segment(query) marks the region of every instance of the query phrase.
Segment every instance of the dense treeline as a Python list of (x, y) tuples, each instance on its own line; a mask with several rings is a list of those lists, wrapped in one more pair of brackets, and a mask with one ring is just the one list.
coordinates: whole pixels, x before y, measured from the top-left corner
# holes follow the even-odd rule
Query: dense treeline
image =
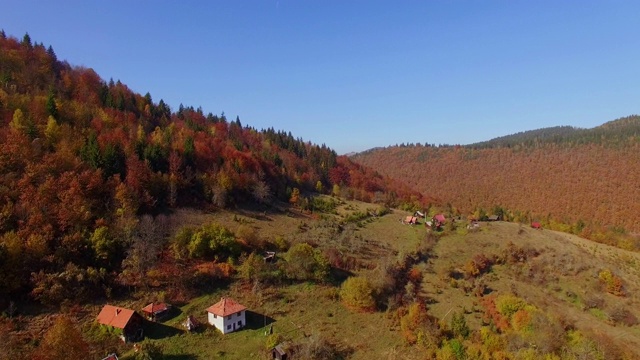
[(353, 157), (355, 161), (403, 181), (417, 189), (447, 200), (461, 212), (472, 213), (482, 209), (488, 216), (497, 205), (511, 218), (522, 222), (539, 221), (546, 225), (565, 224), (566, 229), (600, 241), (616, 244), (617, 239), (602, 235), (604, 230), (616, 230), (609, 233), (636, 232), (640, 230), (636, 217), (640, 209), (640, 187), (640, 143), (637, 130), (640, 125), (640, 116), (631, 116), (581, 133), (585, 137), (578, 137), (577, 130), (560, 129), (555, 135), (515, 137), (519, 142), (506, 146), (501, 140), (486, 148), (471, 146), (428, 147), (420, 146), (391, 147), (367, 152)]
[[(122, 259), (136, 253), (140, 239), (166, 236), (166, 232), (152, 233), (149, 229), (160, 225), (140, 226), (139, 217), (145, 214), (158, 215), (172, 208), (187, 206), (221, 207), (234, 206), (250, 201), (268, 204), (277, 199), (288, 201), (292, 194), (333, 193), (361, 200), (376, 200), (395, 206), (405, 203), (422, 204), (422, 197), (393, 181), (337, 155), (334, 150), (306, 142), (285, 132), (269, 129), (261, 131), (242, 125), (239, 118), (229, 122), (224, 115), (204, 114), (203, 110), (181, 105), (175, 112), (162, 100), (154, 102), (150, 94), (136, 94), (120, 81), (104, 81), (90, 68), (76, 67), (58, 59), (52, 48), (33, 42), (27, 34), (21, 41), (0, 32), (0, 307), (9, 299), (29, 294), (36, 297), (57, 286), (62, 299), (81, 294), (95, 294), (110, 288), (113, 275), (129, 264)], [(75, 294), (63, 292), (78, 286), (83, 289)], [(145, 248), (143, 253), (158, 254), (160, 250)]]
[(560, 126), (527, 131), (496, 138), (492, 140), (469, 145), (467, 147), (476, 149), (505, 147), (512, 148), (535, 147), (547, 145), (557, 145), (565, 147), (588, 144), (598, 144), (609, 147), (619, 146), (623, 146), (631, 141), (636, 141), (640, 140), (640, 116), (633, 115), (608, 122), (600, 126), (589, 129), (585, 129), (566, 126)]

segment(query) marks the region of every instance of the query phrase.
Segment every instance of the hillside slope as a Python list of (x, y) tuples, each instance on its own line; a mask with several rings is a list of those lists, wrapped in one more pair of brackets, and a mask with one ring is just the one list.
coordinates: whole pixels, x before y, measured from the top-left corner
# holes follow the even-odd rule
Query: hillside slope
[[(399, 146), (363, 152), (351, 158), (355, 161), (374, 168), (380, 172), (405, 182), (416, 190), (429, 193), (448, 201), (462, 212), (473, 212), (478, 206), (490, 213), (495, 205), (507, 208), (521, 221), (537, 220), (546, 222), (557, 221), (584, 228), (584, 223), (599, 228), (618, 227), (637, 232), (640, 228), (636, 215), (640, 210), (640, 189), (637, 185), (640, 180), (640, 142), (635, 134), (626, 132), (630, 128), (617, 123), (610, 123), (594, 130), (598, 134), (608, 133), (608, 128), (614, 129), (611, 138), (601, 134), (592, 141), (588, 137), (556, 139), (562, 134), (550, 135), (541, 140), (538, 133), (500, 140), (477, 147), (473, 145), (449, 147)], [(638, 117), (626, 119), (635, 126), (639, 125)], [(624, 132), (615, 132), (624, 127)]]
[[(204, 114), (202, 109), (181, 105), (175, 112), (162, 100), (155, 102), (149, 93), (142, 95), (132, 91), (120, 81), (104, 81), (90, 68), (76, 67), (58, 59), (52, 47), (33, 42), (27, 34), (21, 41), (0, 31), (0, 310), (14, 299), (34, 298), (45, 303), (56, 304), (68, 300), (82, 301), (112, 290), (115, 275), (123, 270), (123, 262), (139, 232), (139, 217), (146, 214), (158, 215), (184, 207), (218, 209), (256, 202), (267, 209), (274, 200), (289, 201), (306, 209), (310, 206), (308, 195), (315, 193), (336, 193), (352, 199), (377, 200), (391, 206), (421, 206), (422, 195), (397, 182), (340, 156), (324, 145), (311, 144), (283, 130), (266, 129), (258, 130), (242, 124), (239, 118), (228, 120), (224, 115)], [(77, 295), (58, 289), (53, 295), (48, 290), (64, 276), (65, 287), (78, 289)]]

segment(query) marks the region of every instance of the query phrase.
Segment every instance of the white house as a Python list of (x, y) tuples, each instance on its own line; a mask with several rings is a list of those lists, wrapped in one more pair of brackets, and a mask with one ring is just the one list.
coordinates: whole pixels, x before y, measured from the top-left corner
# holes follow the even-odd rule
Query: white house
[(238, 330), (246, 325), (246, 307), (229, 298), (222, 297), (220, 301), (207, 309), (208, 315), (208, 322), (217, 328), (224, 334)]

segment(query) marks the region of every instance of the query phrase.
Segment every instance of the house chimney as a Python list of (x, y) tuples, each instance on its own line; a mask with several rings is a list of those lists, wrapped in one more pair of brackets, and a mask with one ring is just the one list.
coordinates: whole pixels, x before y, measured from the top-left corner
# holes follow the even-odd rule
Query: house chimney
[(116, 309), (116, 316), (118, 316), (121, 311), (121, 309), (117, 308)]

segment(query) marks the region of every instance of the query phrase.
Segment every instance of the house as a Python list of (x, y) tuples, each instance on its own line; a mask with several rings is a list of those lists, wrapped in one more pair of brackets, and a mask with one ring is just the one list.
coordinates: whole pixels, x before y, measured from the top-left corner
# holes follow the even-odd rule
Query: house
[(238, 330), (246, 325), (246, 307), (229, 298), (222, 297), (220, 301), (207, 309), (208, 315), (208, 322), (219, 330), (224, 334)]
[(446, 220), (445, 216), (442, 214), (438, 214), (433, 217), (432, 222), (433, 226), (437, 229), (439, 229), (445, 224)]
[(171, 310), (171, 305), (164, 303), (154, 303), (149, 304), (142, 309), (143, 314), (151, 321), (156, 321), (168, 315)]
[(409, 224), (414, 225), (412, 224), (417, 224), (418, 218), (414, 216), (406, 216), (403, 222), (405, 224)]
[(500, 221), (500, 216), (498, 215), (492, 215), (488, 217), (488, 221)]
[(415, 218), (416, 217), (424, 218), (425, 217), (424, 213), (420, 212), (421, 211), (416, 211), (414, 214)]
[(535, 229), (542, 230), (542, 225), (538, 222), (532, 222), (531, 225), (531, 227)]
[(141, 340), (143, 336), (143, 332), (142, 325), (144, 320), (142, 316), (132, 310), (110, 305), (105, 305), (100, 312), (97, 318), (98, 323), (112, 328), (119, 332), (121, 339), (125, 342), (129, 342)]
[(199, 323), (194, 317), (190, 315), (182, 323), (183, 327), (187, 329), (187, 331), (192, 331), (196, 329), (199, 325)]

